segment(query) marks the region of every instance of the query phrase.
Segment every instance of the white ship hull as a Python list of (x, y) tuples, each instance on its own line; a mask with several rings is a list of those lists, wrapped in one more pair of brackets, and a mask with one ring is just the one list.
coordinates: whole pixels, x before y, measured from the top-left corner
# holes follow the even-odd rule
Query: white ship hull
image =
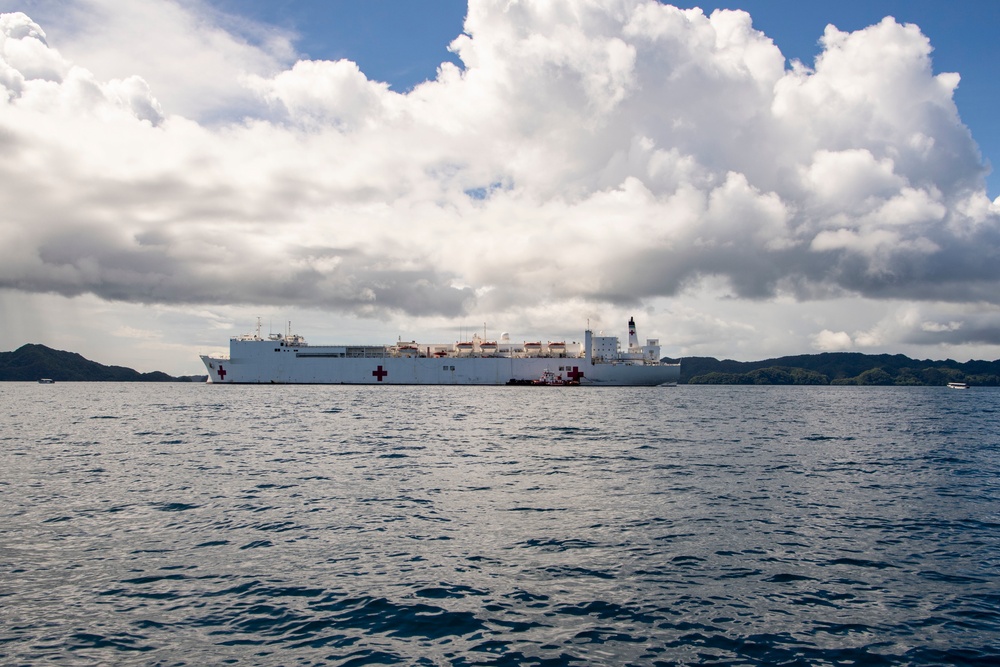
[(474, 344), (369, 346), (311, 346), (298, 336), (273, 336), (263, 340), (258, 334), (231, 338), (229, 357), (202, 356), (211, 383), (231, 384), (350, 384), (399, 385), (499, 385), (533, 382), (549, 371), (562, 381), (598, 386), (652, 386), (677, 383), (680, 373), (680, 364), (661, 364), (658, 358), (659, 346), (633, 349), (632, 353), (610, 353), (613, 338), (593, 338), (588, 330), (585, 345), (554, 343), (541, 347), (558, 350), (559, 354), (538, 354), (532, 344), (522, 345), (485, 343), (476, 339)]

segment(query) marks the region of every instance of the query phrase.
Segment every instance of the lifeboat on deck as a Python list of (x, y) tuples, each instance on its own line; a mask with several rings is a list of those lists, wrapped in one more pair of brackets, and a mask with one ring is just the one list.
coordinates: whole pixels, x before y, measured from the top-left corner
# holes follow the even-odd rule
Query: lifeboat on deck
[(397, 354), (402, 357), (415, 357), (419, 355), (419, 349), (417, 345), (411, 342), (412, 343), (401, 343), (397, 344), (396, 349)]

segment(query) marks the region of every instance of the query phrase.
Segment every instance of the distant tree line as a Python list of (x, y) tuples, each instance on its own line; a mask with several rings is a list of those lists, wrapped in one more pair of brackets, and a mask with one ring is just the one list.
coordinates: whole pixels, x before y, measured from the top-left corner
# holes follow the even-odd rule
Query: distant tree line
[(901, 369), (894, 374), (882, 368), (870, 369), (854, 377), (832, 379), (818, 372), (800, 368), (769, 367), (744, 373), (727, 373), (713, 372), (692, 377), (687, 380), (687, 384), (798, 385), (850, 385), (873, 386), (932, 386), (945, 385), (951, 382), (965, 382), (973, 386), (1000, 386), (1000, 376), (993, 374), (966, 375), (960, 371), (946, 368)]
[(681, 383), (694, 384), (777, 385), (851, 385), (874, 386), (941, 386), (951, 382), (965, 382), (973, 386), (1000, 386), (1000, 361), (918, 361), (902, 355), (867, 355), (856, 353), (823, 353), (814, 355), (804, 355), (754, 362), (741, 362), (703, 357), (681, 359)]

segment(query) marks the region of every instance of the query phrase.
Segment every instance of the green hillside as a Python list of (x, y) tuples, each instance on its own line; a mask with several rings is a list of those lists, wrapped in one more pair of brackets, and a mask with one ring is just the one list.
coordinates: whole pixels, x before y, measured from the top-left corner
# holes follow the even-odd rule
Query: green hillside
[(91, 361), (76, 353), (57, 350), (38, 344), (27, 344), (12, 352), (0, 352), (0, 381), (36, 381), (42, 378), (48, 378), (58, 381), (164, 382), (179, 381), (204, 380), (204, 377), (176, 378), (161, 372), (140, 373), (132, 369), (118, 366), (107, 366)]
[(1000, 386), (1000, 361), (980, 361), (958, 362), (951, 360), (936, 361), (912, 359), (904, 355), (870, 355), (846, 352), (791, 356), (752, 362), (743, 362), (705, 357), (688, 357), (681, 360), (681, 383), (696, 384), (825, 384), (941, 386), (951, 382), (965, 382), (978, 386)]

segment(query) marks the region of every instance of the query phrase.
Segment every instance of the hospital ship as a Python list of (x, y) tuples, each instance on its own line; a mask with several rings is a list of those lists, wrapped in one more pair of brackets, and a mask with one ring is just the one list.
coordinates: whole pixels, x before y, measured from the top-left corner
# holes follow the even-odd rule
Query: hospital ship
[(676, 384), (680, 374), (680, 364), (661, 361), (659, 340), (648, 338), (645, 345), (639, 345), (633, 317), (628, 322), (628, 344), (624, 348), (616, 336), (595, 335), (587, 328), (582, 342), (542, 341), (512, 342), (506, 332), (494, 341), (478, 335), (456, 343), (434, 344), (401, 341), (391, 345), (309, 345), (302, 336), (289, 332), (261, 337), (259, 321), (255, 332), (230, 338), (229, 356), (201, 355), (208, 372), (208, 382), (215, 384), (359, 384), (382, 385), (511, 385), (526, 384), (616, 386), (653, 386)]

